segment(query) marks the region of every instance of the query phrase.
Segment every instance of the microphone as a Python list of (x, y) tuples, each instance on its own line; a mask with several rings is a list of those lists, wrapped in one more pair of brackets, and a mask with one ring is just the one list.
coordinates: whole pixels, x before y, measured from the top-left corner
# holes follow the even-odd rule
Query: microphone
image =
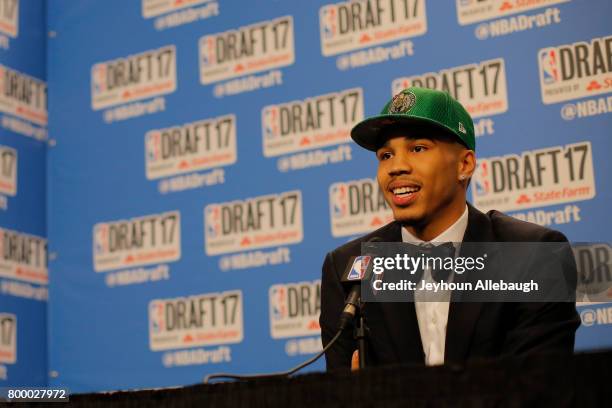
[[(351, 288), (344, 304), (344, 309), (340, 317), (340, 324), (336, 334), (319, 353), (300, 364), (288, 370), (269, 374), (232, 374), (224, 373), (210, 374), (204, 377), (204, 384), (210, 383), (210, 380), (224, 378), (236, 380), (254, 380), (272, 378), (287, 377), (318, 360), (337, 341), (344, 330), (354, 319), (361, 299), (361, 281), (369, 279), (370, 263), (373, 260), (371, 256), (366, 255), (364, 256), (354, 256), (350, 258), (347, 268), (342, 275), (341, 283), (345, 285), (351, 285)], [(361, 333), (359, 349), (360, 356), (359, 367), (365, 367), (365, 346), (364, 335)], [(382, 242), (383, 240), (378, 237), (374, 237), (364, 242)]]
[[(357, 256), (351, 257), (343, 274), (341, 279), (341, 283), (346, 286), (350, 286), (350, 290), (345, 302), (345, 306), (340, 316), (338, 329), (342, 331), (347, 328), (350, 323), (354, 320), (360, 303), (361, 293), (361, 281), (369, 281), (371, 274), (371, 270), (370, 265), (372, 256), (366, 255)], [(383, 242), (380, 237), (376, 236), (365, 242)]]
[[(345, 307), (340, 318), (340, 326), (335, 335), (325, 347), (316, 355), (304, 362), (288, 370), (280, 372), (265, 374), (256, 374), (246, 375), (223, 373), (210, 374), (205, 377), (203, 382), (207, 384), (214, 379), (220, 379), (249, 380), (287, 377), (318, 360), (339, 338), (348, 324), (352, 322), (356, 314), (360, 301), (360, 284), (362, 280), (366, 280), (370, 276), (366, 276), (371, 259), (370, 255), (351, 257), (343, 276), (341, 282), (346, 285), (352, 285), (348, 296), (345, 302)], [(360, 338), (360, 367), (364, 367), (365, 362), (364, 335), (362, 334)], [(365, 242), (382, 242), (382, 238), (374, 237)]]

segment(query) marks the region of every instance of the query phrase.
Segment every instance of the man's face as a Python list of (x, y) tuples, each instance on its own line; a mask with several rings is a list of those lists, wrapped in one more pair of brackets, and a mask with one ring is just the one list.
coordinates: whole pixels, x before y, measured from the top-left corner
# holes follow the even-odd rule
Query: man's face
[(459, 172), (463, 169), (461, 164), (463, 153), (467, 151), (463, 146), (446, 138), (430, 138), (418, 136), (413, 138), (405, 133), (394, 133), (376, 153), (378, 161), (378, 182), (387, 202), (390, 206), (396, 220), (408, 225), (426, 225), (436, 216), (444, 213), (449, 206), (461, 204), (465, 206), (465, 186), (459, 181)]

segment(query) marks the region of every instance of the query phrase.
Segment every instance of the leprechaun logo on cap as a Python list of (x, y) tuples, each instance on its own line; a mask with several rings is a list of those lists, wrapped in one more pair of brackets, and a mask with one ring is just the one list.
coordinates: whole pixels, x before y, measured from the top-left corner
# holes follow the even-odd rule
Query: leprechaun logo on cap
[(415, 105), (416, 101), (416, 97), (413, 92), (401, 92), (394, 96), (391, 102), (389, 109), (389, 113), (396, 114), (406, 113)]

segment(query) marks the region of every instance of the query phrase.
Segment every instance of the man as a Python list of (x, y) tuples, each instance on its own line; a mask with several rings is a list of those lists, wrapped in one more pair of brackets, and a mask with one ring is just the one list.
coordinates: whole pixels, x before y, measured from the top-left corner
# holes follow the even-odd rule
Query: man
[[(352, 258), (361, 254), (361, 243), (375, 238), (387, 242), (431, 243), (446, 242), (567, 242), (561, 233), (537, 225), (520, 221), (496, 211), (482, 213), (466, 202), (466, 191), (476, 165), (473, 121), (463, 106), (444, 92), (413, 87), (396, 94), (379, 115), (366, 119), (354, 127), (351, 133), (353, 140), (365, 149), (375, 152), (378, 160), (378, 183), (393, 213), (395, 221), (365, 236), (350, 242), (327, 254), (323, 265), (320, 321), (323, 345), (327, 345), (337, 332), (339, 320), (348, 291), (341, 283), (341, 276)], [(364, 317), (369, 329), (367, 336), (367, 365), (414, 363), (434, 365), (471, 359), (550, 351), (573, 352), (575, 331), (580, 321), (573, 303), (498, 303), (455, 302), (449, 297), (439, 302), (421, 302), (415, 293), (414, 302), (396, 303), (367, 303), (364, 309)], [(327, 369), (348, 369), (357, 346), (352, 330), (345, 330), (334, 345), (326, 352)], [(569, 273), (575, 273), (575, 265), (572, 260)]]

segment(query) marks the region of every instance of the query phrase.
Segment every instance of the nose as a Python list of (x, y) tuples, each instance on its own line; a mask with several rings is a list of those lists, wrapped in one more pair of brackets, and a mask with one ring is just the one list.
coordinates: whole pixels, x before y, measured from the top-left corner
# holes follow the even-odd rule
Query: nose
[(412, 173), (412, 167), (411, 160), (409, 156), (406, 152), (400, 151), (395, 153), (391, 159), (391, 162), (387, 173), (391, 176), (395, 176), (403, 174), (408, 174)]

